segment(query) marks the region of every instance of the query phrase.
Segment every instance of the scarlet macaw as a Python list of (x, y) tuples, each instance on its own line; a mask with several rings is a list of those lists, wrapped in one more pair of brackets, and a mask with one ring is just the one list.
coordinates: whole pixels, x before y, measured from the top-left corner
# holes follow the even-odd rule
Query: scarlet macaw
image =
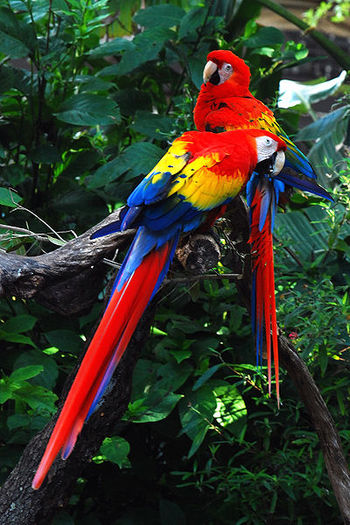
[(203, 72), (203, 82), (194, 111), (194, 121), (198, 131), (208, 131), (219, 132), (237, 129), (264, 129), (270, 131), (285, 141), (287, 145), (285, 166), (293, 169), (297, 173), (292, 173), (282, 170), (278, 177), (280, 181), (292, 186), (332, 200), (329, 194), (315, 182), (316, 175), (308, 160), (305, 156), (289, 138), (279, 125), (272, 111), (252, 95), (249, 90), (250, 78), (250, 70), (247, 64), (240, 58), (227, 50), (216, 50), (209, 53), (207, 57), (207, 63)]
[(142, 314), (161, 284), (168, 270), (181, 234), (192, 231), (202, 225), (214, 222), (224, 211), (227, 205), (244, 187), (254, 170), (270, 169), (274, 175), (282, 168), (285, 158), (284, 152), (286, 148), (284, 141), (269, 132), (258, 130), (237, 130), (217, 135), (206, 132), (187, 132), (175, 140), (166, 154), (129, 196), (127, 210), (121, 221), (100, 229), (93, 238), (133, 227), (138, 227), (134, 239), (118, 274), (113, 293), (105, 312), (86, 353), (55, 426), (32, 484), (34, 490), (39, 488), (58, 453), (62, 448), (62, 458), (66, 459), (71, 453), (84, 422), (93, 411), (124, 352)]
[(277, 398), (279, 399), (278, 366), (278, 351), (274, 277), (273, 252), (272, 236), (275, 212), (279, 199), (280, 193), (284, 191), (286, 184), (331, 200), (330, 196), (316, 181), (316, 175), (306, 157), (289, 138), (276, 121), (273, 112), (249, 92), (250, 70), (247, 64), (240, 58), (227, 50), (216, 50), (209, 53), (203, 73), (203, 83), (194, 111), (194, 119), (197, 129), (201, 131), (212, 131), (218, 133), (235, 129), (247, 129), (256, 128), (268, 130), (280, 137), (287, 145), (285, 167), (290, 170), (282, 169), (280, 173), (273, 177), (266, 171), (265, 176), (253, 175), (247, 186), (247, 202), (251, 206), (250, 217), (251, 232), (249, 241), (251, 245), (253, 278), (252, 279), (252, 311), (253, 329), (256, 335), (257, 355), (257, 364), (261, 358), (264, 331), (265, 333), (269, 389), (271, 393), (271, 333), (275, 368)]

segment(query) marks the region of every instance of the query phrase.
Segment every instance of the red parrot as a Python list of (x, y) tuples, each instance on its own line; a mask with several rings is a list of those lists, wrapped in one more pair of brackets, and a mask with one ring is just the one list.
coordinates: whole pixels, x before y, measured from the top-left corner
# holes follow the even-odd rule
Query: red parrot
[(214, 220), (223, 213), (226, 206), (245, 186), (254, 170), (258, 173), (267, 169), (276, 175), (283, 166), (286, 146), (284, 141), (269, 132), (258, 130), (235, 130), (218, 135), (207, 132), (187, 132), (175, 140), (166, 154), (130, 195), (126, 212), (119, 222), (106, 226), (94, 234), (93, 238), (132, 227), (137, 229), (134, 239), (118, 274), (110, 301), (82, 362), (58, 419), (32, 483), (33, 489), (38, 489), (60, 450), (64, 460), (69, 456), (85, 421), (94, 410), (124, 352), (142, 314), (164, 279), (173, 257), (180, 235)]
[(252, 312), (253, 328), (256, 336), (257, 356), (257, 364), (261, 359), (263, 339), (265, 333), (268, 368), (269, 392), (271, 392), (271, 336), (274, 359), (277, 397), (279, 401), (277, 326), (276, 316), (272, 233), (273, 231), (274, 217), (280, 194), (284, 191), (286, 184), (331, 200), (330, 196), (316, 181), (316, 175), (306, 157), (289, 138), (278, 124), (272, 111), (249, 92), (250, 69), (242, 59), (227, 50), (217, 50), (209, 53), (203, 73), (203, 82), (194, 111), (194, 122), (199, 131), (212, 131), (218, 133), (235, 129), (247, 129), (256, 128), (268, 130), (281, 138), (287, 145), (285, 166), (290, 170), (283, 169), (274, 177), (266, 171), (264, 176), (253, 175), (247, 186), (247, 202), (251, 206), (250, 217), (251, 232), (249, 241), (251, 245), (253, 278), (252, 283)]

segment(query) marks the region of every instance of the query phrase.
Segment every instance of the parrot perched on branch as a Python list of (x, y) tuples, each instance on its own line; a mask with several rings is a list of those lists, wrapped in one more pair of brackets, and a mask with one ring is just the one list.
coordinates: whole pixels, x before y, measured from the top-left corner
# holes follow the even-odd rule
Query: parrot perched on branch
[(180, 235), (195, 230), (200, 226), (211, 225), (224, 211), (227, 205), (245, 186), (254, 171), (259, 178), (266, 170), (275, 176), (284, 166), (286, 143), (268, 131), (253, 129), (231, 131), (218, 135), (207, 132), (187, 132), (175, 140), (166, 154), (130, 195), (126, 212), (119, 222), (106, 226), (94, 234), (94, 238), (132, 227), (137, 229), (134, 239), (117, 276), (112, 295), (105, 312), (85, 355), (50, 438), (32, 484), (38, 490), (60, 449), (64, 460), (69, 456), (85, 421), (94, 410), (124, 352), (142, 314), (161, 284), (170, 266)]
[(273, 112), (249, 92), (250, 70), (247, 64), (240, 58), (227, 50), (216, 50), (209, 53), (203, 73), (203, 82), (194, 111), (194, 121), (198, 131), (226, 132), (230, 130), (258, 128), (270, 131), (283, 140), (287, 145), (285, 167), (276, 176), (266, 170), (264, 176), (254, 173), (247, 185), (247, 201), (250, 208), (250, 237), (252, 260), (252, 325), (256, 337), (257, 355), (257, 364), (261, 363), (263, 340), (265, 335), (268, 372), (269, 393), (271, 391), (271, 337), (274, 358), (277, 398), (279, 401), (277, 325), (276, 315), (272, 234), (275, 214), (280, 195), (285, 189), (286, 184), (328, 199), (333, 200), (326, 190), (317, 184), (314, 170), (306, 157), (289, 138), (276, 121)]
[(249, 90), (250, 78), (250, 70), (247, 64), (240, 58), (227, 50), (216, 50), (209, 53), (207, 57), (207, 62), (203, 72), (203, 82), (194, 111), (194, 121), (198, 131), (208, 131), (219, 132), (237, 129), (262, 129), (270, 131), (286, 142), (287, 146), (285, 168), (292, 168), (295, 173), (286, 170), (282, 170), (278, 177), (279, 180), (289, 185), (304, 191), (308, 191), (324, 198), (332, 200), (326, 190), (317, 184), (314, 170), (306, 157), (289, 138), (279, 125), (272, 111), (252, 95)]

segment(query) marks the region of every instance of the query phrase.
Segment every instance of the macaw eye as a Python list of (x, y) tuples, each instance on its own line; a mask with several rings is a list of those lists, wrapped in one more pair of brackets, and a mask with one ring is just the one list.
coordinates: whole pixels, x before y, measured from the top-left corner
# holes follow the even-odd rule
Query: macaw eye
[(265, 140), (266, 145), (268, 146), (272, 145), (272, 139), (268, 137), (266, 137)]
[(226, 72), (230, 72), (232, 70), (232, 66), (230, 64), (226, 64), (224, 67), (224, 69)]

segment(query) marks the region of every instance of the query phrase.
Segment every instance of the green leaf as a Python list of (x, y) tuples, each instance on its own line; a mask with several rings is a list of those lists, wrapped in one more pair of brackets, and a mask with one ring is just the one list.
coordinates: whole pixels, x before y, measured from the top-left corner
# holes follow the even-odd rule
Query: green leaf
[(30, 382), (44, 387), (48, 389), (53, 389), (56, 383), (58, 376), (58, 365), (55, 359), (52, 358), (40, 351), (35, 349), (31, 349), (21, 353), (15, 361), (14, 366), (15, 369), (31, 365), (39, 365), (43, 367), (43, 371)]
[(162, 149), (148, 142), (141, 142), (133, 144), (124, 150), (118, 157), (107, 163), (97, 170), (92, 177), (88, 178), (88, 188), (91, 189), (102, 187), (113, 181), (118, 179), (121, 175), (127, 173), (126, 181), (138, 176), (145, 175), (154, 167), (164, 153)]
[(24, 383), (20, 388), (16, 389), (13, 395), (14, 399), (27, 403), (29, 406), (35, 410), (43, 410), (47, 412), (53, 413), (56, 411), (55, 404), (57, 400), (57, 396), (55, 394), (40, 386), (32, 385), (28, 383)]
[(0, 205), (6, 206), (14, 208), (16, 207), (18, 203), (22, 201), (22, 198), (12, 190), (11, 190), (7, 188), (0, 187)]
[(153, 139), (168, 139), (171, 131), (174, 126), (174, 119), (171, 117), (155, 114), (145, 111), (137, 111), (135, 115), (135, 119), (133, 124), (131, 127), (136, 131)]
[(25, 367), (24, 367), (14, 370), (9, 377), (10, 381), (17, 382), (26, 381), (24, 380), (30, 379), (36, 376), (41, 373), (44, 369), (42, 365), (30, 365)]
[(164, 393), (175, 391), (183, 385), (190, 375), (193, 367), (187, 363), (180, 366), (172, 361), (161, 365), (152, 361), (144, 359), (139, 359), (135, 367), (133, 379), (132, 401), (142, 398), (147, 406), (151, 404), (157, 403)]
[(219, 422), (222, 427), (226, 427), (230, 425), (230, 431), (238, 436), (241, 434), (243, 425), (245, 425), (247, 414), (247, 409), (244, 400), (236, 388), (232, 385), (221, 385), (223, 386), (214, 387), (214, 393), (216, 397), (217, 403), (216, 409), (214, 415), (215, 419)]
[(244, 45), (249, 48), (253, 48), (273, 46), (279, 44), (283, 44), (284, 40), (284, 36), (282, 32), (278, 29), (272, 26), (268, 27), (263, 27), (258, 30), (255, 34), (244, 41)]
[(116, 464), (121, 468), (130, 467), (130, 462), (128, 458), (128, 455), (130, 451), (130, 446), (128, 442), (123, 438), (119, 436), (114, 436), (105, 438), (100, 448), (101, 454), (109, 461)]
[(21, 334), (6, 332), (4, 330), (0, 329), (0, 340), (28, 345), (33, 347), (36, 348), (36, 345), (33, 340), (29, 337)]
[(73, 96), (62, 104), (59, 112), (53, 114), (61, 121), (71, 124), (81, 126), (92, 126), (114, 124), (120, 123), (120, 113), (117, 104), (112, 100), (101, 95), (81, 93)]
[(60, 329), (56, 330), (50, 331), (44, 334), (46, 338), (50, 345), (59, 348), (60, 352), (79, 353), (82, 349), (83, 345), (83, 341), (77, 334), (77, 333), (67, 329)]
[(124, 38), (114, 38), (116, 39), (104, 43), (94, 49), (90, 50), (88, 54), (94, 56), (104, 56), (118, 54), (122, 51), (133, 51), (135, 48), (135, 44), (131, 41)]
[(137, 24), (148, 27), (167, 27), (169, 28), (178, 25), (185, 14), (185, 11), (181, 8), (177, 6), (170, 4), (165, 4), (163, 5), (156, 5), (148, 7), (149, 8), (139, 10), (134, 17), (134, 20)]
[(12, 398), (12, 391), (8, 379), (0, 379), (0, 404), (4, 403), (8, 400)]
[(6, 33), (0, 29), (0, 52), (12, 58), (19, 58), (24, 57), (28, 55), (30, 51), (19, 39), (12, 36)]
[(183, 39), (187, 34), (194, 34), (198, 28), (202, 27), (206, 17), (207, 13), (207, 8), (202, 7), (195, 9), (191, 9), (181, 20), (179, 31), (178, 35), (179, 39)]
[(343, 137), (347, 129), (348, 120), (350, 116), (350, 109), (347, 105), (331, 112), (300, 130), (295, 138), (297, 140), (313, 141), (322, 138), (326, 135), (331, 135), (336, 134), (336, 144), (339, 144), (339, 140)]
[(215, 373), (215, 372), (223, 366), (225, 366), (221, 364), (217, 364), (210, 368), (203, 374), (201, 376), (195, 383), (193, 386), (192, 390), (195, 391), (197, 390), (209, 380)]
[(192, 55), (187, 57), (187, 67), (190, 73), (192, 81), (197, 88), (200, 89), (203, 82), (203, 70), (205, 63), (205, 58), (210, 50), (209, 44), (205, 43), (201, 45), (198, 53), (203, 59), (199, 61), (197, 55)]
[(13, 58), (20, 58), (29, 55), (30, 51), (34, 49), (36, 43), (33, 31), (31, 25), (23, 22), (9, 9), (5, 7), (0, 7), (0, 52)]
[(126, 75), (140, 66), (146, 63), (157, 59), (166, 42), (176, 36), (172, 30), (162, 27), (157, 27), (150, 30), (146, 30), (136, 35), (133, 41), (135, 46), (133, 50), (124, 52), (121, 61), (117, 65), (106, 68), (101, 74), (105, 75), (107, 74)]
[(313, 206), (301, 211), (295, 211), (282, 214), (283, 213), (276, 214), (276, 226), (277, 236), (287, 237), (292, 239), (292, 248), (303, 261), (308, 260), (313, 253), (317, 253), (328, 250), (328, 241), (327, 243), (328, 233), (325, 224), (321, 224), (326, 220), (326, 213), (324, 209), (319, 206)]
[(37, 321), (37, 318), (31, 315), (27, 314), (23, 314), (11, 318), (3, 324), (1, 326), (2, 329), (7, 332), (18, 333), (23, 333), (32, 330)]
[(7, 418), (7, 425), (10, 431), (16, 430), (16, 429), (30, 426), (31, 419), (32, 419), (31, 415), (27, 414), (13, 414)]
[[(166, 395), (166, 391), (157, 390), (157, 391), (153, 396), (149, 396), (146, 402), (145, 409), (141, 412), (130, 417), (134, 423), (140, 423), (153, 422), (160, 421), (166, 418), (172, 411), (178, 402), (183, 396), (179, 394), (170, 393)], [(147, 405), (152, 402), (154, 402), (152, 406)]]
[(203, 441), (209, 428), (213, 418), (217, 403), (211, 386), (207, 383), (195, 392), (189, 392), (181, 401), (179, 405), (180, 420), (184, 431), (192, 441), (192, 444), (188, 454), (189, 458), (194, 455)]
[(332, 112), (302, 129), (297, 136), (297, 140), (312, 140), (314, 143), (308, 154), (308, 157), (319, 177), (320, 183), (327, 187), (329, 185), (330, 175), (337, 179), (340, 169), (346, 169), (346, 164), (341, 149), (346, 139), (347, 135), (350, 117), (350, 110), (349, 106), (345, 106)]
[(192, 354), (191, 350), (187, 349), (177, 349), (173, 350), (169, 350), (169, 352), (175, 359), (177, 363), (180, 363), (189, 358)]

